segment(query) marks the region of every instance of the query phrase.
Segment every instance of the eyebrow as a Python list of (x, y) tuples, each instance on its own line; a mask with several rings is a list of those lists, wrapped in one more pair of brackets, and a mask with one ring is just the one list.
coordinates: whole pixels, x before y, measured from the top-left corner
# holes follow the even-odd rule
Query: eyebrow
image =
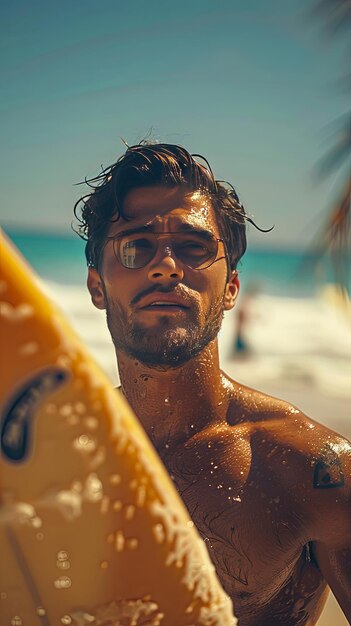
[[(166, 231), (169, 233), (191, 233), (195, 234), (200, 235), (208, 239), (212, 239), (215, 237), (214, 233), (200, 227), (195, 227), (190, 224), (186, 223), (180, 223), (178, 229), (175, 231)], [(151, 223), (146, 225), (124, 230), (111, 237), (108, 237), (108, 239), (113, 239), (120, 236), (129, 235), (139, 233), (155, 233), (159, 232), (155, 230), (155, 225)]]

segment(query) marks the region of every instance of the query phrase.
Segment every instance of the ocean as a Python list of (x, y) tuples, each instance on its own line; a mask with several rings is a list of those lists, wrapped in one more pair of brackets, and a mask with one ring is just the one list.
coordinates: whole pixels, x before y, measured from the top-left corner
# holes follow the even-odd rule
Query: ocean
[[(249, 248), (238, 268), (242, 293), (234, 310), (225, 315), (219, 338), (221, 364), (224, 370), (244, 384), (271, 392), (280, 388), (305, 391), (312, 390), (334, 400), (351, 399), (351, 326), (350, 313), (339, 301), (332, 283), (332, 270), (314, 266), (312, 256), (289, 250), (255, 250)], [(119, 382), (114, 352), (106, 326), (105, 313), (94, 308), (86, 288), (86, 267), (83, 242), (78, 236), (49, 233), (32, 233), (4, 229), (43, 280), (49, 293), (69, 319), (78, 333), (115, 385)], [(245, 307), (245, 323), (241, 334), (247, 351), (240, 353), (234, 351), (238, 312)]]

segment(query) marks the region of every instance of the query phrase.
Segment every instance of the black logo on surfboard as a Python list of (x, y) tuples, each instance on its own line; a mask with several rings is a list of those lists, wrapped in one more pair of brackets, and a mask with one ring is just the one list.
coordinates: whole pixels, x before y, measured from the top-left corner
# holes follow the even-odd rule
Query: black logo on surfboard
[(52, 367), (38, 374), (32, 379), (26, 383), (11, 401), (4, 414), (1, 426), (1, 450), (5, 457), (10, 461), (18, 463), (24, 461), (28, 453), (30, 445), (32, 423), (35, 412), (38, 406), (45, 396), (51, 393), (64, 383), (68, 377), (68, 373), (60, 368)]

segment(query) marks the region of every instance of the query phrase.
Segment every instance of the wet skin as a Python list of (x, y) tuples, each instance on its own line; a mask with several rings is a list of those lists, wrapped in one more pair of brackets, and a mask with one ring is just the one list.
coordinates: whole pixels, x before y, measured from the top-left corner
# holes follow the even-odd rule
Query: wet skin
[[(105, 246), (100, 272), (89, 270), (88, 286), (95, 306), (107, 310), (110, 331), (115, 344), (123, 392), (155, 445), (205, 542), (224, 588), (233, 599), (240, 626), (290, 626), (315, 624), (325, 602), (328, 582), (351, 624), (351, 445), (340, 436), (310, 419), (289, 404), (240, 385), (220, 371), (216, 333), (220, 324), (222, 311), (234, 307), (239, 285), (235, 271), (228, 277), (223, 247), (220, 242), (216, 262), (205, 270), (192, 270), (181, 263), (169, 250), (167, 236), (159, 246), (156, 256), (145, 268), (130, 271), (117, 263), (110, 240)], [(111, 226), (110, 235), (150, 222), (157, 233), (179, 230), (186, 224), (205, 229), (220, 237), (213, 209), (205, 196), (179, 188), (149, 187), (133, 190), (126, 196), (124, 208), (131, 221), (120, 220)], [(182, 306), (151, 306), (150, 299), (167, 299), (170, 293), (179, 297)], [(177, 344), (193, 356), (177, 365)], [(196, 355), (192, 346), (204, 336), (211, 339)], [(129, 328), (136, 330), (139, 345), (132, 347), (135, 339)], [(155, 363), (155, 356), (163, 350), (163, 362)], [(142, 358), (143, 348), (149, 360)]]

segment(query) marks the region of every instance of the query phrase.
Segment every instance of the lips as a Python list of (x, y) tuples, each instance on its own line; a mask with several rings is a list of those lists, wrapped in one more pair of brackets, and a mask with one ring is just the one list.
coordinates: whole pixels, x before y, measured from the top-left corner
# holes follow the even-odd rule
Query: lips
[(168, 310), (185, 309), (189, 309), (189, 306), (183, 298), (174, 294), (151, 294), (140, 301), (138, 308), (143, 309), (152, 310), (159, 309)]

